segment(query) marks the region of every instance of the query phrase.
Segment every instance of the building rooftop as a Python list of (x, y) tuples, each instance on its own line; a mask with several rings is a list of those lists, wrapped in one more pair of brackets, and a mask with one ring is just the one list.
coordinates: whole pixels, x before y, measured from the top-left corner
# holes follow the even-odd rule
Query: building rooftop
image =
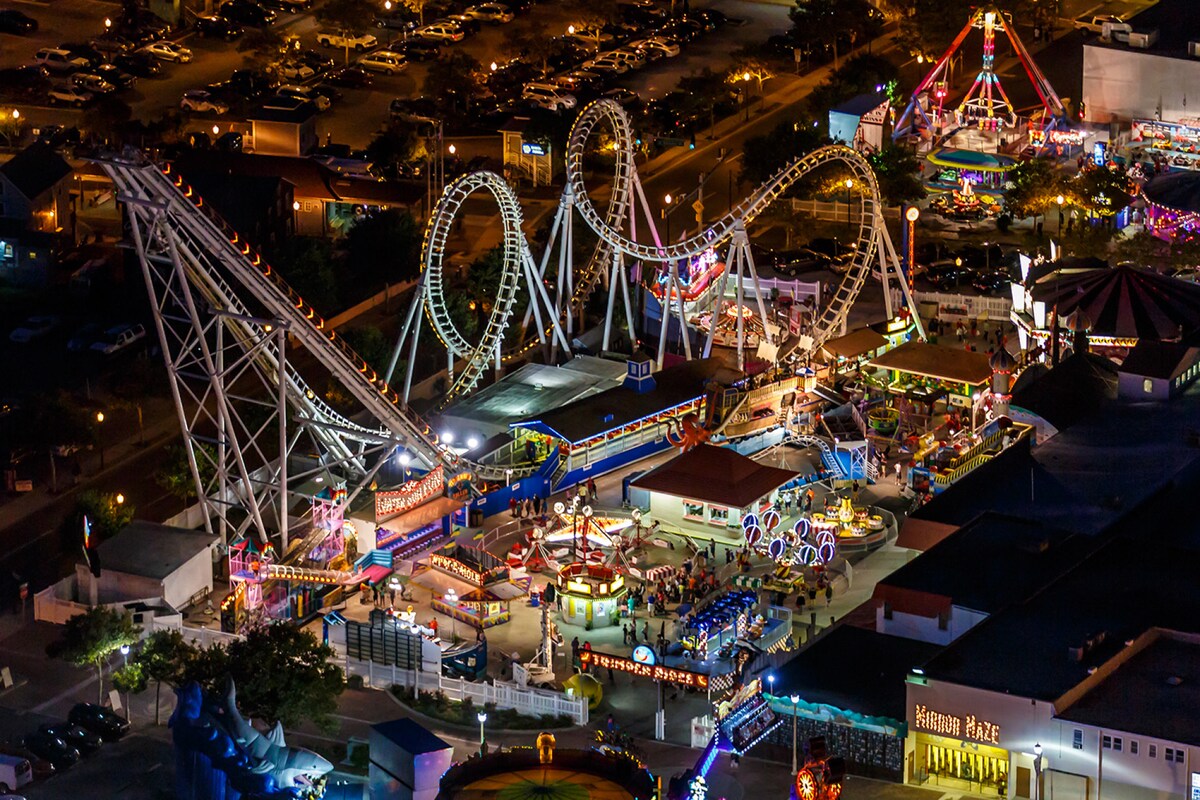
[(888, 345), (888, 341), (883, 335), (868, 326), (853, 331), (843, 336), (828, 340), (822, 345), (822, 349), (834, 357), (847, 358), (854, 358)]
[(1148, 632), (1098, 670), (1094, 683), (1079, 698), (1055, 714), (1059, 719), (1171, 741), (1200, 747), (1200, 636), (1155, 628)]
[(624, 362), (590, 356), (578, 356), (560, 366), (528, 363), (491, 385), (475, 391), (443, 413), (441, 418), (451, 426), (460, 441), (473, 432), (486, 437), (508, 432), (512, 420), (539, 415), (621, 385), (627, 370)]
[(959, 348), (927, 343), (914, 339), (876, 357), (870, 362), (871, 366), (947, 381), (972, 385), (978, 385), (989, 380), (992, 374), (987, 353), (972, 352)]
[(1063, 319), (1081, 309), (1092, 322), (1091, 337), (1177, 339), (1200, 330), (1200, 285), (1161, 274), (1147, 268), (1127, 264), (1064, 275), (1052, 273), (1041, 277), (1031, 289), (1033, 301), (1045, 303), (1047, 309), (1057, 306), (1059, 318)]
[(742, 378), (742, 374), (727, 367), (716, 357), (689, 361), (653, 373), (656, 385), (653, 389), (640, 393), (632, 388), (620, 386), (512, 423), (511, 427), (528, 428), (574, 444), (640, 421), (645, 418), (688, 402), (705, 394), (707, 385), (714, 381), (726, 386)]
[(33, 200), (71, 173), (72, 169), (69, 163), (49, 145), (33, 144), (20, 151), (0, 167), (0, 171), (26, 199)]
[(99, 544), (97, 550), (99, 554), (102, 569), (159, 580), (167, 577), (200, 553), (217, 545), (219, 541), (216, 536), (140, 520), (134, 520), (113, 537)]
[(1094, 540), (1035, 522), (988, 512), (973, 520), (879, 582), (874, 596), (883, 600), (890, 587), (946, 597), (954, 605), (991, 615), (1012, 603), (1024, 600), (1076, 564), (1097, 545)]
[(906, 696), (905, 678), (911, 669), (927, 661), (940, 649), (938, 645), (886, 634), (851, 625), (843, 624), (835, 626), (785, 664), (776, 669), (775, 694), (780, 697), (798, 695), (805, 703), (827, 705), (846, 712), (887, 719), (901, 724), (905, 720)]
[(449, 749), (453, 746), (448, 743), (412, 719), (397, 719), (390, 721), (376, 724), (372, 726), (372, 730), (398, 746), (404, 751), (412, 755), (417, 755)]
[(746, 507), (798, 476), (799, 472), (767, 466), (727, 448), (701, 444), (635, 479), (631, 485), (637, 488), (667, 494), (678, 497), (740, 508)]
[(1103, 42), (1097, 36), (1084, 41), (1085, 46), (1120, 49), (1153, 55), (1185, 59), (1191, 59), (1188, 49), (1188, 42), (1200, 40), (1200, 7), (1192, 0), (1160, 0), (1156, 4), (1144, 7), (1141, 12), (1126, 20), (1138, 32), (1158, 31), (1157, 41), (1146, 48), (1131, 47), (1126, 43), (1114, 41)]
[(1102, 401), (1116, 399), (1118, 379), (1116, 366), (1108, 359), (1094, 353), (1073, 353), (1051, 369), (1037, 363), (1023, 371), (1012, 389), (1011, 407), (1024, 410), (1043, 418), (1061, 432), (1092, 412)]
[(1172, 379), (1187, 369), (1197, 358), (1197, 347), (1188, 343), (1145, 340), (1141, 340), (1132, 350), (1122, 363), (1118, 371), (1123, 374), (1160, 379)]

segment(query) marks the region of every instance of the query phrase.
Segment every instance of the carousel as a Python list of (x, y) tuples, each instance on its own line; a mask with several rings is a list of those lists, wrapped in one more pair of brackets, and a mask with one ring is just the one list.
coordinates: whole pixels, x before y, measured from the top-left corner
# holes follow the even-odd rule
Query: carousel
[(871, 509), (853, 506), (850, 497), (842, 497), (839, 502), (831, 506), (827, 506), (824, 512), (813, 512), (810, 518), (811, 528), (818, 539), (825, 531), (833, 534), (839, 546), (852, 545), (864, 545), (873, 543), (885, 534), (887, 526), (881, 515), (871, 513)]
[(736, 347), (738, 339), (739, 317), (746, 347), (756, 347), (763, 338), (763, 324), (757, 312), (749, 306), (731, 302), (725, 302), (715, 311), (708, 311), (694, 315), (689, 320), (690, 324), (707, 335), (714, 324), (714, 315), (716, 330), (712, 337), (715, 344), (725, 347)]

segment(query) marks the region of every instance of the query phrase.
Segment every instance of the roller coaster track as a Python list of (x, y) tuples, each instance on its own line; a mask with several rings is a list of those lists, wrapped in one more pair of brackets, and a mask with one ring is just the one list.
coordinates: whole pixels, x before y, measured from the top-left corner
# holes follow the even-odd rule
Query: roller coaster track
[[(540, 266), (536, 268), (521, 229), (521, 213), (516, 198), (500, 178), (491, 173), (470, 173), (450, 184), (430, 220), (424, 244), (422, 288), (415, 299), (453, 358), (466, 359), (466, 364), (437, 405), (443, 408), (475, 387), (489, 364), (515, 359), (555, 334), (560, 319), (569, 321), (574, 309), (579, 309), (615, 259), (624, 257), (660, 264), (685, 261), (733, 238), (798, 180), (821, 166), (837, 162), (847, 167), (859, 189), (861, 204), (853, 262), (816, 319), (806, 351), (812, 352), (840, 328), (866, 280), (876, 251), (881, 206), (874, 172), (865, 158), (853, 149), (842, 146), (823, 147), (786, 165), (734, 208), (700, 232), (681, 241), (661, 243), (653, 229), (653, 217), (642, 193), (634, 162), (634, 133), (623, 107), (611, 100), (598, 100), (583, 108), (569, 134), (566, 161), (567, 183)], [(500, 208), (503, 231), (503, 274), (495, 304), (478, 344), (472, 346), (455, 328), (445, 301), (442, 262), (453, 222), (468, 194), (483, 188), (490, 192)], [(530, 291), (544, 291), (542, 282), (556, 237), (565, 237), (560, 249), (559, 268), (560, 294), (553, 307), (547, 298), (531, 297), (531, 306), (543, 309), (547, 320), (539, 319), (537, 341), (531, 338), (504, 354), (501, 350), (523, 271)], [(584, 161), (592, 135), (605, 128), (613, 137), (615, 165), (607, 208), (601, 213), (589, 195), (584, 178)], [(600, 239), (588, 262), (580, 267), (570, 265), (570, 214), (576, 210)], [(642, 243), (624, 232), (636, 195), (655, 241)], [(406, 324), (392, 361), (394, 365), (412, 325)], [(411, 352), (415, 354), (419, 323), (412, 332)], [(557, 332), (565, 347), (566, 339), (559, 326)], [(405, 383), (406, 395), (411, 379), (411, 372)]]

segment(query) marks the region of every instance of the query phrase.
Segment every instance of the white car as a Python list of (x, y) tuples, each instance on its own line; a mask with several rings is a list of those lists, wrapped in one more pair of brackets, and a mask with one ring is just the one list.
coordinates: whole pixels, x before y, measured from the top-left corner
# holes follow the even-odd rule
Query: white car
[(285, 62), (277, 65), (276, 70), (281, 78), (288, 80), (307, 80), (315, 76), (316, 72), (311, 66), (297, 62)]
[(277, 89), (276, 94), (279, 96), (306, 101), (314, 104), (318, 111), (324, 112), (331, 108), (331, 101), (328, 97), (316, 91), (312, 87), (293, 85), (283, 85)]
[(72, 55), (69, 51), (55, 48), (45, 48), (38, 51), (34, 58), (34, 63), (43, 67), (52, 72), (73, 72), (87, 68), (91, 65), (88, 60), (82, 57)]
[(610, 56), (621, 60), (627, 63), (631, 69), (638, 69), (645, 65), (647, 57), (644, 52), (632, 47), (620, 48), (604, 55)]
[(667, 57), (672, 58), (680, 55), (681, 51), (679, 44), (662, 37), (654, 37), (630, 43), (630, 47), (636, 48), (647, 54), (651, 58)]
[(179, 63), (190, 63), (193, 59), (193, 52), (188, 48), (171, 41), (160, 41), (151, 43), (141, 48), (140, 52), (146, 53), (161, 60)]
[(49, 333), (59, 326), (60, 321), (59, 317), (50, 315), (34, 316), (27, 319), (18, 327), (10, 333), (10, 341), (18, 343), (28, 343)]
[(105, 331), (100, 340), (91, 345), (91, 350), (108, 355), (113, 354), (133, 344), (137, 341), (145, 337), (146, 333), (143, 324), (125, 324), (113, 327)]
[(551, 84), (540, 84), (536, 83), (527, 85), (522, 93), (522, 99), (538, 107), (554, 111), (576, 108), (577, 102), (576, 97)]
[(443, 22), (436, 22), (415, 29), (414, 35), (430, 40), (441, 42), (458, 42), (465, 38), (465, 32), (454, 24)]
[(1116, 25), (1125, 25), (1126, 21), (1121, 16), (1106, 14), (1098, 15), (1087, 15), (1076, 18), (1073, 22), (1073, 27), (1077, 30), (1084, 31), (1085, 36), (1089, 33), (1100, 34), (1103, 30), (1105, 24)]
[(71, 85), (77, 88), (97, 94), (110, 94), (116, 92), (116, 86), (105, 80), (99, 75), (88, 73), (76, 73), (71, 76)]
[(208, 112), (219, 114), (226, 114), (229, 109), (228, 105), (218, 99), (206, 90), (189, 90), (184, 92), (180, 102), (181, 109), (203, 113)]
[(573, 26), (569, 26), (566, 36), (574, 39), (582, 43), (593, 47), (598, 44), (605, 44), (613, 41), (613, 35), (598, 28), (587, 26)]
[(401, 54), (388, 51), (379, 51), (362, 57), (357, 62), (360, 67), (366, 70), (389, 75), (393, 75), (407, 68), (407, 59)]
[(588, 70), (606, 72), (620, 75), (626, 73), (631, 67), (630, 63), (623, 59), (617, 57), (611, 53), (605, 53), (597, 58), (587, 61), (582, 65), (583, 69)]
[(91, 92), (73, 85), (51, 87), (48, 93), (48, 98), (52, 103), (70, 105), (77, 107), (81, 107), (95, 100), (95, 95)]
[(357, 52), (363, 52), (375, 48), (378, 44), (376, 37), (370, 34), (352, 35), (345, 35), (330, 31), (319, 31), (316, 35), (316, 40), (319, 45), (332, 48), (351, 49)]
[(470, 7), (465, 10), (464, 15), (470, 18), (493, 23), (510, 23), (515, 17), (510, 9), (502, 4), (489, 2)]

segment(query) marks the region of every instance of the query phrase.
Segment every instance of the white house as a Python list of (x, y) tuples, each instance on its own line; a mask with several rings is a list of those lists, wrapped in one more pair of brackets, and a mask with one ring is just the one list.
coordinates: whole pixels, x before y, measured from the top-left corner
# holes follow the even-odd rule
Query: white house
[(139, 520), (135, 520), (116, 535), (98, 546), (93, 557), (99, 558), (99, 577), (94, 577), (87, 564), (77, 565), (77, 577), (80, 599), (104, 604), (133, 599), (161, 597), (171, 607), (181, 611), (194, 600), (212, 591), (214, 554), (219, 539), (215, 536)]

